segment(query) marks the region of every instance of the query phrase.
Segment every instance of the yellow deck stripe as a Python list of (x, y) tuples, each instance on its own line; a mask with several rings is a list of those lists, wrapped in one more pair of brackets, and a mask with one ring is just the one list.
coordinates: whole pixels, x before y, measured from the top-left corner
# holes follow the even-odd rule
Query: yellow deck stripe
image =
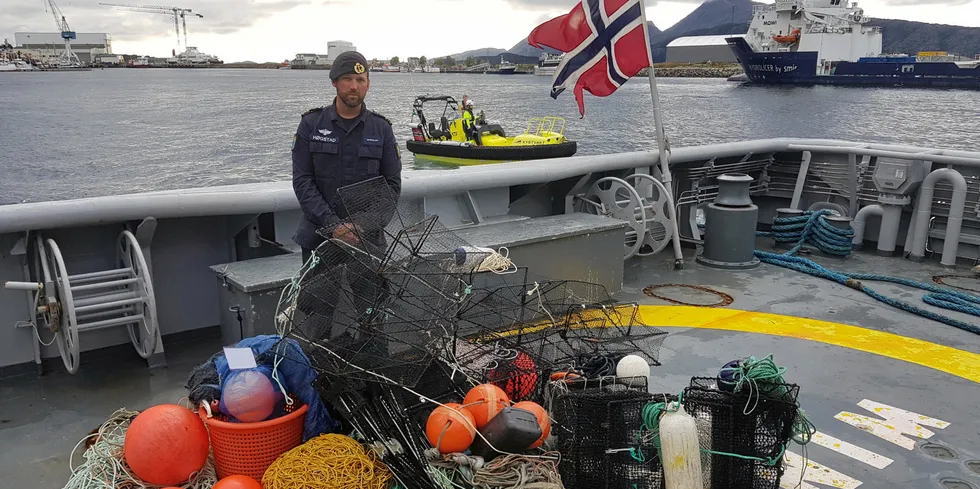
[(980, 383), (980, 355), (914, 338), (848, 325), (805, 318), (731, 309), (673, 306), (639, 305), (638, 320), (644, 324), (725, 330), (763, 334), (804, 339), (843, 347), (875, 354), (927, 367), (975, 382)]

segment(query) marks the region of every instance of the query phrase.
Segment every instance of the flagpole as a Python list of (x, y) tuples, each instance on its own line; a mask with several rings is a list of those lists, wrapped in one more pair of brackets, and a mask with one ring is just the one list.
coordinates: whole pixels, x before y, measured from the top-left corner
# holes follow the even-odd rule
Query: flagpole
[(677, 215), (673, 195), (672, 179), (669, 167), (669, 152), (661, 115), (660, 101), (658, 92), (652, 55), (652, 49), (649, 42), (644, 0), (639, 0), (644, 33), (647, 41), (649, 64), (648, 73), (654, 116), (654, 120), (662, 178), (662, 182), (667, 191), (667, 197), (669, 212), (668, 218), (672, 224), (672, 239), (676, 268), (683, 268), (684, 259), (681, 247)]

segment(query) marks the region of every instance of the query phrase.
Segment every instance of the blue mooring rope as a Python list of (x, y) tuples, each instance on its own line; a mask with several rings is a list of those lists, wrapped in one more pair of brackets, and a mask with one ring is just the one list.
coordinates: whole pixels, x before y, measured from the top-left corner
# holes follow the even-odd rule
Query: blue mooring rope
[(832, 212), (825, 210), (809, 211), (800, 216), (774, 219), (772, 232), (757, 232), (759, 236), (773, 237), (777, 243), (796, 243), (792, 249), (783, 254), (761, 251), (753, 252), (761, 261), (834, 281), (860, 291), (890, 306), (976, 334), (980, 334), (980, 327), (885, 296), (867, 287), (861, 281), (882, 281), (920, 289), (930, 292), (922, 298), (925, 303), (938, 307), (980, 317), (980, 297), (908, 279), (875, 274), (852, 274), (830, 270), (809, 259), (793, 256), (808, 242), (824, 253), (839, 256), (848, 256), (851, 251), (851, 244), (854, 233), (852, 229), (841, 229), (833, 226), (822, 217)]

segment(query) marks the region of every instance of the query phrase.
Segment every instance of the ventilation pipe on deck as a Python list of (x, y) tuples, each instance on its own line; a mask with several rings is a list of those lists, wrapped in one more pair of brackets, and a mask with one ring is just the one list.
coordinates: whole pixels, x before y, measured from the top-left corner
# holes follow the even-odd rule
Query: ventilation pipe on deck
[(861, 208), (857, 213), (852, 224), (854, 235), (852, 242), (852, 248), (855, 250), (860, 250), (863, 246), (864, 235), (867, 219), (871, 216), (877, 216), (882, 217), (884, 210), (881, 205), (873, 204)]
[(945, 233), (941, 263), (946, 266), (953, 266), (956, 262), (956, 256), (958, 248), (967, 192), (967, 184), (965, 179), (958, 171), (947, 168), (942, 168), (931, 172), (922, 182), (915, 219), (913, 243), (910, 259), (914, 261), (920, 261), (924, 260), (924, 254), (929, 227), (928, 222), (931, 216), (935, 184), (938, 180), (945, 180), (953, 185), (952, 199)]
[(879, 194), (878, 200), (881, 205), (882, 210), (878, 241), (877, 254), (883, 256), (894, 256), (895, 254), (899, 230), (902, 217), (903, 208), (907, 205), (911, 203), (911, 198), (907, 196), (888, 194)]

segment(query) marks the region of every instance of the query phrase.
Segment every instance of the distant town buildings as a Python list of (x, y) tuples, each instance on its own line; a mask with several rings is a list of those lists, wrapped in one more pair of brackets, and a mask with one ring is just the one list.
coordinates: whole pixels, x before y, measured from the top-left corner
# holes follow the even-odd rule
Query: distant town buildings
[(327, 69), (331, 68), (334, 60), (342, 53), (347, 51), (356, 50), (356, 48), (351, 42), (340, 40), (328, 41), (326, 54), (304, 53), (298, 53), (290, 63), (290, 67), (300, 69)]
[[(58, 58), (64, 50), (65, 45), (60, 33), (56, 32), (14, 32), (14, 50), (19, 51), (25, 56), (43, 62)], [(84, 64), (108, 63), (112, 64), (121, 62), (121, 58), (113, 54), (111, 34), (105, 33), (86, 33), (78, 32), (76, 39), (71, 40), (71, 49), (79, 57), (79, 61)]]

